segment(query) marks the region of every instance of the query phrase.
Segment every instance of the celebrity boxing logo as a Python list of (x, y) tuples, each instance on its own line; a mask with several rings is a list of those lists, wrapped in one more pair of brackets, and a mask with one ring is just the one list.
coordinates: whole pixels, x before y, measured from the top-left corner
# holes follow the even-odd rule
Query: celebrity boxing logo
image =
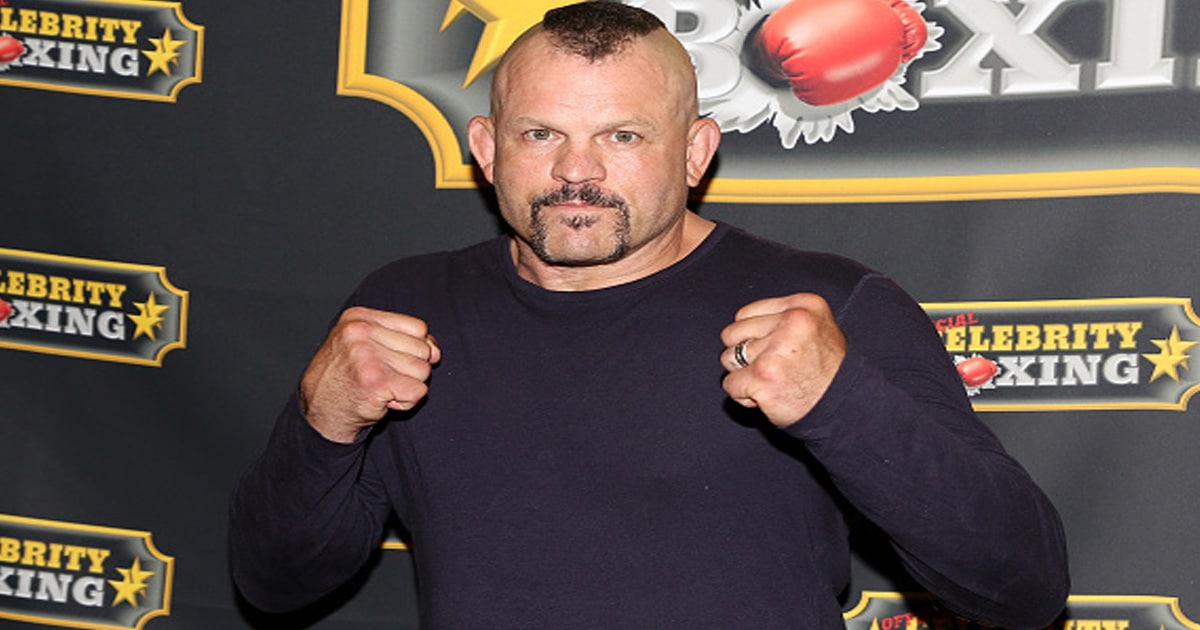
[(1200, 390), (1200, 369), (1193, 371), (1191, 360), (1200, 343), (1200, 322), (1186, 298), (1132, 298), (1124, 299), (924, 304), (952, 359), (977, 411), (1025, 411), (1083, 409), (1155, 409), (1186, 410), (1190, 397)]
[(0, 85), (4, 85), (145, 100), (174, 101), (185, 86), (200, 82), (203, 53), (204, 29), (185, 18), (180, 3), (149, 0), (2, 0), (0, 4)]
[(0, 248), (0, 347), (37, 352), (145, 365), (161, 366), (165, 353), (186, 346), (188, 293), (172, 286), (163, 267), (75, 258)]
[(173, 579), (174, 559), (159, 552), (153, 543), (149, 532), (93, 526), (0, 514), (0, 617), (32, 624), (113, 630), (126, 628), (141, 629), (152, 619), (169, 614)]
[[(687, 49), (696, 68), (701, 109), (724, 130), (720, 158), (704, 191), (706, 201), (767, 203), (975, 199), (1157, 192), (1200, 192), (1200, 129), (1191, 113), (1200, 110), (1200, 4), (1164, 0), (624, 0), (655, 13)], [(338, 94), (381, 100), (409, 117), (425, 135), (433, 152), (438, 187), (470, 187), (476, 184), (464, 134), (470, 116), (488, 111), (488, 75), (515, 38), (563, 0), (445, 0), (441, 2), (344, 0)], [(1135, 145), (1114, 147), (1120, 138), (1136, 139)]]
[[(1150, 596), (1071, 596), (1068, 601), (1066, 609), (1048, 630), (1194, 630), (1200, 626), (1186, 617), (1180, 609), (1177, 598)], [(860, 602), (844, 615), (847, 630), (999, 630), (992, 626), (959, 618), (926, 594), (903, 595), (898, 593), (889, 593), (868, 591), (863, 593)]]

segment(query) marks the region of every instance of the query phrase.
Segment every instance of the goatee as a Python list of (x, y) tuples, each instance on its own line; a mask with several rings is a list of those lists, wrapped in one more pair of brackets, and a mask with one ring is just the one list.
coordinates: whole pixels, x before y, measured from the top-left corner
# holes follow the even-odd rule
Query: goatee
[[(565, 184), (556, 190), (540, 193), (530, 201), (531, 230), (530, 245), (535, 254), (545, 263), (560, 266), (582, 266), (609, 263), (624, 257), (630, 247), (630, 214), (626, 201), (619, 195), (607, 194), (593, 184), (572, 185)], [(616, 225), (612, 235), (612, 248), (603, 254), (583, 257), (571, 257), (555, 255), (549, 248), (549, 226), (542, 211), (543, 207), (561, 204), (575, 201), (579, 201), (594, 207), (611, 208), (616, 210)], [(592, 227), (602, 220), (601, 216), (582, 212), (565, 215), (561, 218), (561, 224), (572, 230), (582, 230)]]

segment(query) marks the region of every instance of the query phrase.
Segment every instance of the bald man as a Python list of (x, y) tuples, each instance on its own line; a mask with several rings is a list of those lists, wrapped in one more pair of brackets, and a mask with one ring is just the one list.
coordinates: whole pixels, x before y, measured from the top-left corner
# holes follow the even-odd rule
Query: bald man
[(720, 142), (720, 129), (698, 113), (694, 72), (686, 52), (651, 13), (616, 3), (589, 2), (552, 11), (508, 50), (494, 74), (490, 115), (469, 121), (469, 146), (512, 232), (469, 248), (396, 261), (364, 279), (310, 364), (263, 453), (234, 493), (230, 533), (235, 580), (248, 601), (272, 611), (308, 604), (352, 576), (377, 547), (389, 514), (397, 514), (411, 534), (425, 628), (843, 628), (839, 597), (849, 581), (849, 521), (864, 515), (887, 533), (911, 574), (962, 614), (1003, 627), (1043, 628), (1063, 607), (1068, 587), (1062, 530), (1053, 505), (973, 414), (949, 358), (921, 309), (886, 277), (836, 256), (796, 251), (699, 216), (685, 208), (689, 188), (699, 184)]

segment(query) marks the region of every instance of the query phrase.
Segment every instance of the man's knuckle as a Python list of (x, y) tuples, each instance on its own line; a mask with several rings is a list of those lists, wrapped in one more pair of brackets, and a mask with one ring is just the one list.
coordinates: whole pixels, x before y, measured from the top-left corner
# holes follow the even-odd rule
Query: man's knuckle
[(362, 320), (349, 320), (342, 323), (339, 329), (339, 334), (342, 339), (351, 343), (355, 343), (364, 341), (370, 337), (373, 327), (369, 322)]
[(782, 326), (786, 328), (793, 329), (803, 332), (808, 332), (814, 330), (817, 325), (817, 320), (813, 313), (804, 309), (791, 309), (784, 312), (781, 316)]

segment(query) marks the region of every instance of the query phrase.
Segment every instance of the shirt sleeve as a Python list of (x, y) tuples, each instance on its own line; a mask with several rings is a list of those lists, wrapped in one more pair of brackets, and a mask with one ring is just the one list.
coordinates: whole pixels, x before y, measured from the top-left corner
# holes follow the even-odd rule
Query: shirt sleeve
[(859, 284), (837, 317), (848, 340), (848, 354), (824, 397), (806, 417), (785, 430), (805, 443), (849, 502), (885, 532), (911, 575), (961, 615), (1004, 628), (1044, 628), (1062, 611), (1069, 589), (1065, 539), (1058, 513), (1043, 492), (974, 413), (953, 364), (924, 311), (894, 283), (880, 275), (867, 275)]
[(253, 605), (270, 613), (297, 609), (332, 591), (360, 570), (380, 544), (389, 508), (380, 477), (366, 455), (369, 431), (353, 444), (340, 444), (327, 440), (312, 428), (299, 409), (298, 394), (294, 394), (277, 420), (264, 452), (240, 480), (231, 499), (229, 540), (233, 578), (243, 596)]

